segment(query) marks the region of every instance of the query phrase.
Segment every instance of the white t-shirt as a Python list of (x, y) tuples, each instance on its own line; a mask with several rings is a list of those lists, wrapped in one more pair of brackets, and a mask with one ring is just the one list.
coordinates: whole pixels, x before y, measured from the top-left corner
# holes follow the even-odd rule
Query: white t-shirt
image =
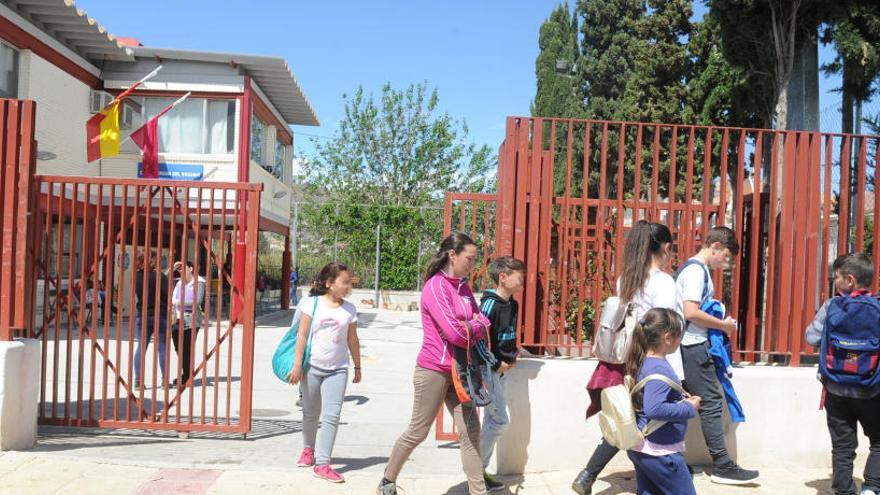
[(332, 308), (323, 297), (318, 297), (315, 316), (311, 313), (315, 307), (314, 299), (310, 297), (303, 300), (299, 306), (299, 310), (312, 317), (313, 321), (311, 325), (312, 341), (309, 363), (312, 366), (326, 370), (335, 370), (349, 367), (349, 354), (348, 337), (349, 325), (357, 322), (357, 310), (352, 303), (345, 301), (338, 307)]
[[(701, 262), (688, 265), (678, 276), (677, 283), (683, 301), (690, 301), (695, 302), (699, 305), (703, 303), (704, 297), (704, 288), (706, 288), (705, 297), (711, 299), (714, 295), (714, 286), (711, 276), (707, 281), (705, 265)], [(705, 342), (708, 337), (708, 330), (704, 327), (694, 323), (689, 322), (686, 327), (684, 335), (681, 344), (685, 346), (695, 345)]]
[[(651, 308), (665, 308), (674, 310), (683, 318), (683, 303), (675, 279), (670, 275), (662, 270), (652, 269), (643, 290), (636, 294), (632, 301), (635, 306), (635, 317), (640, 320)], [(684, 373), (680, 350), (678, 348), (674, 353), (668, 354), (666, 358), (680, 379), (684, 379)], [(618, 293), (620, 289), (620, 279), (617, 283)]]

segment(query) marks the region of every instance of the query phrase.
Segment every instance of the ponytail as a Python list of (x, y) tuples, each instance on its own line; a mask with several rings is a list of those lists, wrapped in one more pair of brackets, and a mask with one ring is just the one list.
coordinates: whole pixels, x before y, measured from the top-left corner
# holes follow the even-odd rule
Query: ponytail
[(624, 247), (623, 262), (623, 267), (621, 271), (619, 297), (625, 303), (632, 301), (637, 295), (642, 292), (649, 277), (654, 256), (660, 253), (664, 245), (672, 242), (671, 233), (666, 225), (639, 220), (631, 229), (627, 236)]
[(626, 374), (636, 379), (644, 361), (647, 353), (648, 347), (647, 337), (643, 326), (642, 327), (641, 321), (636, 324), (633, 332), (631, 344), (626, 356), (625, 363)]
[(453, 251), (458, 254), (462, 252), (466, 246), (476, 244), (470, 237), (462, 233), (453, 233), (442, 240), (437, 253), (430, 259), (426, 269), (426, 274), (425, 281), (427, 281), (447, 266), (449, 262), (449, 251)]

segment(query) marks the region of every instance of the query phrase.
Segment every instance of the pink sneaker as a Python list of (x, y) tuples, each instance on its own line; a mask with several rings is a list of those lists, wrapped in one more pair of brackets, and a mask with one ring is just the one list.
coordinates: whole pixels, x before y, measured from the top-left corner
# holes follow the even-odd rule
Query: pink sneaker
[(304, 448), (298, 461), (297, 462), (297, 466), (302, 467), (310, 467), (315, 464), (315, 460), (314, 449), (310, 448)]
[(328, 464), (322, 465), (315, 466), (313, 472), (315, 477), (321, 478), (334, 483), (340, 483), (344, 482), (344, 478), (337, 472)]

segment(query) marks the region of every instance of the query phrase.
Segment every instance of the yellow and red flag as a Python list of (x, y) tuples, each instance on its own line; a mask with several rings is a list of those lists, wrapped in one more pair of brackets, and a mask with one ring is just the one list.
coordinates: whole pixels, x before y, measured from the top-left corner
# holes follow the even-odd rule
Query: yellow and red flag
[(119, 110), (121, 102), (142, 83), (155, 76), (161, 68), (160, 66), (152, 72), (119, 95), (100, 111), (88, 119), (86, 124), (87, 140), (87, 162), (90, 163), (101, 158), (105, 158), (118, 155), (120, 142), (119, 119)]

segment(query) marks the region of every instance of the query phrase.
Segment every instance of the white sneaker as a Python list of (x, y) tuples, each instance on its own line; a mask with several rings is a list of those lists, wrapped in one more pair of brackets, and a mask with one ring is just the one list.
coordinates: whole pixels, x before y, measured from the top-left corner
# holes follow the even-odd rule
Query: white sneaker
[(870, 489), (864, 488), (863, 488), (860, 493), (860, 495), (880, 495), (875, 491)]

